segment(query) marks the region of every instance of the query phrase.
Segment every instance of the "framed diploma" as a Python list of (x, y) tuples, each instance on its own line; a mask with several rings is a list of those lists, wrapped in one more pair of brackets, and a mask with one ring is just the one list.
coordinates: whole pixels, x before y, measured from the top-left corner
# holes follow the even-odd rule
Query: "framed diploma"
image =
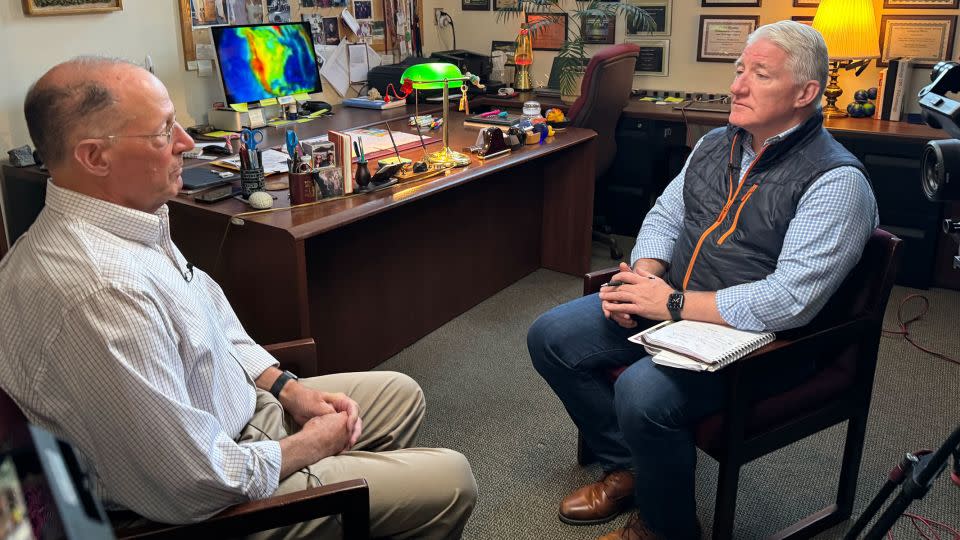
[(814, 17), (812, 16), (791, 16), (791, 20), (810, 26), (812, 26), (813, 21)]
[(706, 62), (724, 62), (733, 63), (740, 55), (746, 43), (747, 37), (757, 27), (759, 16), (711, 15), (701, 15), (700, 20), (698, 42), (697, 61)]
[(960, 0), (884, 0), (883, 4), (883, 8), (888, 9), (946, 9), (957, 8), (960, 4)]
[(953, 55), (954, 35), (957, 19), (957, 15), (883, 15), (881, 19), (880, 38), (880, 53), (879, 66), (886, 66), (890, 58), (913, 58), (913, 66), (930, 68), (938, 61), (950, 59)]
[[(526, 22), (528, 26), (536, 24), (537, 26), (532, 33), (532, 45), (534, 50), (548, 50), (559, 51), (563, 43), (566, 39), (568, 19), (567, 14), (556, 14), (526, 13)], [(542, 22), (547, 18), (550, 22)]]
[(636, 61), (634, 76), (668, 76), (669, 52), (669, 39), (630, 39), (627, 41), (640, 47), (639, 55)]
[(626, 25), (626, 34), (628, 37), (633, 36), (668, 36), (671, 32), (671, 22), (672, 0), (626, 0), (627, 3), (638, 6), (643, 9), (652, 20), (654, 27), (644, 32), (641, 27), (640, 21), (634, 21), (627, 18)]
[(793, 7), (818, 7), (821, 0), (793, 0)]
[(701, 7), (761, 7), (761, 0), (701, 0)]

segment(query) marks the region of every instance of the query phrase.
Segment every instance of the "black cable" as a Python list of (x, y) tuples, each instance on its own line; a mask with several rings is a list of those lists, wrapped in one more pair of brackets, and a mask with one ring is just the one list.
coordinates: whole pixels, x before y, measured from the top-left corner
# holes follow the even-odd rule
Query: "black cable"
[[(316, 481), (318, 486), (323, 486), (323, 484), (316, 475), (313, 474), (309, 469), (309, 467), (303, 467), (305, 468), (299, 469), (299, 471), (311, 477)], [(268, 440), (275, 441), (272, 437), (263, 430), (257, 426), (251, 423), (246, 424), (259, 432)], [(280, 410), (282, 416), (284, 413), (283, 408), (279, 403), (270, 401), (272, 402), (267, 402), (267, 405), (273, 405), (277, 406)]]

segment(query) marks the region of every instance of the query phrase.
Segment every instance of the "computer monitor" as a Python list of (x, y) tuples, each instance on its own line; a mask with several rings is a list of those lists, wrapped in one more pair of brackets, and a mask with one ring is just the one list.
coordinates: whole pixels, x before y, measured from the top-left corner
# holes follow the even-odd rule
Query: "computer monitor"
[(259, 102), (260, 100), (323, 91), (309, 22), (286, 23), (242, 25), (236, 26), (216, 26), (211, 28), (225, 94), (226, 101), (231, 104)]

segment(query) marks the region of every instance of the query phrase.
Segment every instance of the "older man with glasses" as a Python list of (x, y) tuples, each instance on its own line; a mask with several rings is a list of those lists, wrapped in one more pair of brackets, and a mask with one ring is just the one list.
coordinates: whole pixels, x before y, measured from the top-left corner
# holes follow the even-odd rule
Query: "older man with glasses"
[[(458, 538), (474, 506), (478, 488), (464, 456), (448, 449), (411, 448), (425, 411), (422, 390), (410, 377), (392, 372), (346, 373), (301, 380), (277, 368), (277, 361), (247, 335), (218, 285), (204, 272), (192, 268), (171, 240), (166, 202), (179, 194), (184, 153), (195, 145), (176, 120), (174, 107), (163, 84), (145, 69), (121, 60), (83, 57), (55, 66), (30, 88), (24, 105), (29, 131), (50, 172), (45, 209), (0, 265), (0, 386), (16, 401), (28, 419), (74, 444), (92, 467), (99, 494), (112, 506), (129, 509), (151, 520), (174, 523), (198, 521), (234, 504), (363, 476), (370, 486), (371, 535), (379, 538)], [(256, 538), (312, 538), (336, 535), (340, 524), (330, 516)]]

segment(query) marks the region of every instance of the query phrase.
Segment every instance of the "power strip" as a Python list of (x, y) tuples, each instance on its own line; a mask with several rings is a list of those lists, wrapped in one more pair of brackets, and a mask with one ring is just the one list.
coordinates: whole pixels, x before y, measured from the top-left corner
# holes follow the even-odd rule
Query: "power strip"
[(670, 97), (679, 98), (689, 101), (729, 102), (730, 96), (724, 93), (696, 92), (689, 92), (670, 90), (657, 90), (635, 89), (631, 91), (631, 95), (635, 97), (651, 97), (657, 99), (662, 99)]

